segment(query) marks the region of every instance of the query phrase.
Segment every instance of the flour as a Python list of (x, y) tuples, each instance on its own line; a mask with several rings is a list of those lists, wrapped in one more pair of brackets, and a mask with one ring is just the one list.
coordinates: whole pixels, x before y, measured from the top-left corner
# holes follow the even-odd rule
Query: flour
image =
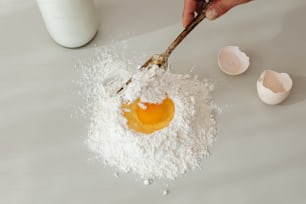
[[(174, 179), (182, 175), (188, 171), (198, 169), (202, 160), (209, 155), (208, 149), (215, 139), (216, 131), (216, 122), (214, 118), (214, 113), (216, 108), (210, 96), (211, 83), (204, 82), (189, 75), (175, 74), (156, 67), (133, 73), (127, 69), (129, 64), (104, 52), (98, 59), (89, 64), (82, 65), (83, 77), (82, 84), (85, 90), (84, 95), (87, 101), (87, 111), (90, 117), (90, 125), (88, 135), (88, 146), (95, 154), (97, 158), (105, 163), (105, 164), (116, 168), (118, 172), (132, 172), (144, 179)], [(174, 116), (168, 127), (156, 131), (150, 134), (139, 133), (128, 128), (126, 118), (123, 117), (123, 111), (121, 107), (123, 103), (130, 103), (140, 98), (141, 107), (145, 102), (154, 103), (159, 103), (167, 97), (171, 98), (175, 106), (175, 111)], [(133, 75), (133, 80), (120, 94), (116, 94), (116, 91)]]
[(164, 189), (166, 190), (163, 190), (163, 195), (165, 196), (169, 194), (169, 190), (168, 189)]

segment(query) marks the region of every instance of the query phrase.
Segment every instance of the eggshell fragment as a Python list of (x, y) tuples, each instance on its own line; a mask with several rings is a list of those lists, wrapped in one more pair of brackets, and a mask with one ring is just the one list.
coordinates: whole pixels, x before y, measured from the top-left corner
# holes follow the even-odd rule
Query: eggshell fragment
[(218, 64), (221, 70), (225, 73), (231, 75), (238, 75), (244, 73), (248, 68), (250, 63), (249, 61), (249, 57), (236, 46), (225, 46), (219, 51), (218, 56)]
[(284, 101), (288, 96), (292, 88), (293, 83), (291, 78), (290, 77), (287, 73), (279, 73), (275, 71), (271, 70), (264, 70), (257, 81), (257, 90), (259, 98), (265, 103), (271, 105), (275, 105), (280, 103)]

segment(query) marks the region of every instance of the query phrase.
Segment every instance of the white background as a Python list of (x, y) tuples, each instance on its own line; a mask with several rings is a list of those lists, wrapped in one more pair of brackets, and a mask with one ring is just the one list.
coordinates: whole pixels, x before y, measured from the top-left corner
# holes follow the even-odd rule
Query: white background
[[(81, 77), (73, 66), (80, 60), (86, 60), (95, 53), (95, 47), (119, 46), (124, 39), (131, 54), (139, 53), (140, 63), (152, 54), (161, 52), (181, 30), (181, 16), (183, 1), (171, 0), (166, 1), (160, 0), (151, 1), (137, 0), (97, 1), (100, 24), (99, 32), (92, 43), (83, 48), (74, 50), (62, 48), (52, 41), (45, 28), (34, 0), (0, 0), (0, 200), (1, 204), (107, 203), (183, 203), (199, 203), (256, 204), (260, 203), (281, 204), (306, 204), (306, 147), (306, 45), (305, 41), (306, 31), (306, 2), (302, 0), (276, 0), (264, 1), (258, 0), (235, 9), (217, 21), (211, 22), (202, 22), (177, 49), (170, 58), (170, 62), (177, 73), (186, 73), (193, 67), (196, 74), (214, 81), (216, 85), (214, 96), (217, 103), (223, 111), (218, 117), (218, 134), (216, 143), (211, 150), (212, 156), (203, 162), (203, 170), (188, 173), (184, 177), (169, 183), (170, 192), (169, 196), (162, 196), (162, 192), (166, 185), (165, 181), (156, 181), (150, 186), (145, 186), (141, 180), (134, 175), (121, 175), (118, 179), (113, 176), (114, 170), (106, 167), (93, 160), (85, 144), (88, 122), (79, 116), (78, 108), (82, 106), (82, 99), (77, 93), (80, 89), (75, 82)], [(262, 71), (267, 68), (290, 73), (294, 86), (290, 96), (283, 104), (276, 106), (266, 106), (258, 99), (256, 91), (256, 81)], [(218, 69), (216, 60), (217, 50), (226, 45), (238, 45), (250, 56), (251, 66), (245, 74), (235, 77), (227, 76)]]

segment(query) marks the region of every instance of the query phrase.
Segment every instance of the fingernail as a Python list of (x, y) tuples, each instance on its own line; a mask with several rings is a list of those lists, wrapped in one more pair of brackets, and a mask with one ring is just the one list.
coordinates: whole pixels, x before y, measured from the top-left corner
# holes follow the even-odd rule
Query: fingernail
[(209, 8), (206, 12), (206, 17), (210, 20), (216, 19), (218, 16), (218, 15), (217, 11), (213, 8)]

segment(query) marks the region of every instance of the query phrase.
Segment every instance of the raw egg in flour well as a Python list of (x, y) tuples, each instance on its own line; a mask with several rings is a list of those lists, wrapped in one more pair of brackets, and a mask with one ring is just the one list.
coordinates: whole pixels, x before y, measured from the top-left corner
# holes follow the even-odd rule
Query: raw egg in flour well
[(137, 132), (148, 134), (161, 129), (167, 127), (173, 118), (175, 110), (175, 107), (173, 102), (170, 98), (166, 97), (161, 103), (155, 103), (141, 102), (140, 97), (133, 102), (129, 104), (122, 104), (123, 115), (127, 120), (127, 124), (129, 128)]

